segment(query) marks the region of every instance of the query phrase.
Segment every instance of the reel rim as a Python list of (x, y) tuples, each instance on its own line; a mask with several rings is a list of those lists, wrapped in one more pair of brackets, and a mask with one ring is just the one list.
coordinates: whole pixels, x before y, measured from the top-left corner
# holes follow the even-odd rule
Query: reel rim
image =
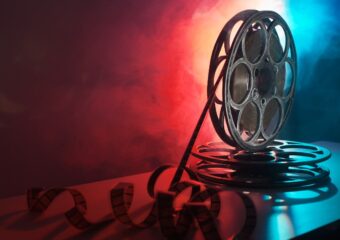
[(299, 173), (311, 176), (307, 179), (297, 179), (282, 181), (274, 181), (266, 175), (262, 175), (263, 179), (259, 178), (259, 175), (253, 178), (249, 176), (243, 176), (243, 180), (233, 178), (229, 178), (219, 177), (213, 174), (205, 173), (200, 172), (201, 169), (208, 169), (211, 167), (217, 168), (215, 164), (210, 164), (208, 165), (203, 165), (203, 167), (197, 167), (195, 170), (196, 174), (201, 181), (207, 184), (218, 185), (224, 187), (232, 187), (254, 189), (265, 189), (269, 188), (273, 189), (288, 188), (297, 188), (309, 186), (313, 186), (325, 182), (329, 178), (330, 172), (328, 168), (322, 167), (316, 167), (312, 169), (303, 168), (303, 166), (297, 167), (291, 167), (287, 169), (287, 172), (283, 172), (280, 174)]
[[(269, 146), (261, 152), (251, 152), (228, 147), (225, 143), (219, 142), (214, 142), (203, 145), (197, 146), (193, 152), (192, 150), (192, 155), (197, 158), (204, 161), (215, 164), (222, 164), (235, 167), (249, 167), (261, 165), (267, 167), (277, 168), (285, 166), (290, 167), (315, 164), (325, 161), (331, 157), (331, 153), (327, 148), (313, 144), (295, 141), (279, 140), (275, 140), (275, 145)], [(223, 147), (214, 148), (210, 145), (223, 145)], [(296, 159), (296, 156), (307, 157), (304, 159)], [(261, 160), (252, 159), (252, 156), (256, 156)], [(225, 153), (228, 155), (218, 155), (218, 153)], [(266, 157), (270, 157), (273, 159), (263, 159)], [(243, 158), (239, 158), (234, 156), (242, 156)], [(309, 157), (311, 159), (305, 159)]]

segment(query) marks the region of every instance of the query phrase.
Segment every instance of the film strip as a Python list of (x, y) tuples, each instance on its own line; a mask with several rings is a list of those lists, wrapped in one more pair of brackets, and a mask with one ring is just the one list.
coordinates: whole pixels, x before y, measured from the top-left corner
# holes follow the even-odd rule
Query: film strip
[[(80, 230), (84, 230), (108, 223), (117, 221), (135, 228), (148, 228), (159, 222), (161, 232), (166, 239), (182, 239), (186, 237), (190, 229), (194, 228), (196, 222), (205, 239), (223, 239), (220, 235), (216, 221), (219, 215), (221, 207), (221, 200), (219, 194), (221, 189), (205, 187), (201, 183), (191, 179), (187, 181), (181, 181), (172, 186), (170, 191), (155, 191), (155, 185), (159, 176), (172, 166), (167, 165), (157, 168), (151, 175), (148, 181), (147, 188), (149, 194), (154, 200), (150, 210), (145, 219), (137, 223), (130, 216), (129, 211), (133, 201), (134, 193), (134, 185), (130, 183), (119, 183), (110, 191), (110, 201), (112, 209), (112, 217), (96, 221), (91, 221), (86, 218), (86, 213), (87, 207), (86, 200), (82, 193), (75, 189), (67, 188), (53, 188), (45, 191), (41, 188), (33, 188), (27, 191), (27, 204), (30, 212), (44, 213), (53, 202), (60, 194), (70, 194), (75, 205), (65, 213), (66, 220), (74, 227)], [(240, 232), (233, 237), (236, 239), (244, 239), (249, 237), (253, 230), (256, 224), (256, 211), (252, 199), (240, 192), (238, 194), (243, 202), (246, 209), (246, 220)], [(189, 201), (183, 204), (181, 209), (174, 209), (174, 202), (177, 196), (184, 191), (189, 188), (191, 189)], [(184, 169), (188, 174), (190, 178), (194, 176), (192, 171), (188, 169)]]
[[(85, 217), (85, 215), (87, 208), (86, 200), (84, 196), (78, 191), (74, 189), (66, 188), (53, 188), (45, 191), (41, 188), (32, 188), (27, 191), (27, 203), (29, 211), (39, 213), (43, 213), (61, 193), (69, 193), (72, 198), (75, 206), (70, 209), (64, 214), (69, 223), (76, 228), (82, 230), (87, 229), (97, 224), (90, 221)], [(113, 219), (100, 220), (100, 224), (103, 224), (113, 220)]]

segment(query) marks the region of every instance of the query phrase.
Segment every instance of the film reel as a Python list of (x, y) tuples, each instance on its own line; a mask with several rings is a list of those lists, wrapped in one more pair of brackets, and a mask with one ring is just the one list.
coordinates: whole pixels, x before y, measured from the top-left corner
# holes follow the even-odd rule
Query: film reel
[[(216, 132), (223, 141), (233, 146), (237, 146), (250, 151), (257, 151), (265, 148), (276, 137), (283, 125), (290, 111), (295, 88), (296, 72), (296, 53), (293, 38), (288, 26), (281, 16), (274, 12), (266, 11), (247, 10), (236, 15), (224, 26), (215, 44), (211, 57), (208, 80), (208, 96), (215, 92), (215, 97), (209, 112)], [(233, 40), (231, 34), (240, 23), (241, 23)], [(215, 85), (221, 83), (221, 87), (216, 89)]]
[[(172, 182), (174, 184), (179, 181), (186, 165), (190, 154), (201, 160), (190, 167), (200, 180), (209, 184), (213, 184), (251, 188), (299, 187), (317, 184), (328, 179), (329, 170), (321, 168), (316, 164), (329, 158), (331, 154), (327, 149), (315, 145), (291, 141), (274, 140), (283, 126), (291, 109), (294, 95), (297, 67), (296, 51), (292, 35), (287, 24), (280, 15), (271, 11), (246, 10), (239, 13), (226, 23), (216, 40), (211, 56), (208, 79), (208, 99), (185, 151)], [(223, 142), (199, 146), (197, 150), (193, 150), (194, 144), (208, 110), (216, 132)]]
[(265, 150), (257, 152), (251, 152), (234, 148), (221, 142), (198, 146), (191, 154), (201, 161), (193, 165), (193, 169), (201, 181), (211, 184), (216, 184), (228, 186), (259, 188), (286, 188), (307, 186), (311, 186), (328, 180), (329, 170), (318, 166), (317, 164), (328, 159), (331, 154), (328, 149), (312, 144), (308, 144), (300, 142), (279, 140), (275, 140), (272, 144), (268, 146)]

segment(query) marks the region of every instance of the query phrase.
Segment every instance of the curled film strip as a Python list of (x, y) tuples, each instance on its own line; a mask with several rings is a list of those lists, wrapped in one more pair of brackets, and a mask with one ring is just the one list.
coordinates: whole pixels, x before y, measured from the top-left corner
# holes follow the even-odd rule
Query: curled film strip
[[(202, 189), (202, 184), (193, 180), (179, 182), (173, 186), (171, 191), (159, 192), (155, 193), (155, 185), (159, 176), (172, 166), (162, 166), (154, 171), (150, 176), (147, 187), (150, 196), (155, 198), (149, 213), (141, 222), (137, 223), (130, 217), (129, 210), (133, 201), (134, 193), (133, 183), (119, 183), (111, 190), (110, 199), (112, 210), (112, 217), (95, 222), (87, 219), (86, 214), (87, 206), (85, 197), (78, 190), (67, 188), (55, 188), (44, 191), (43, 189), (33, 188), (27, 191), (27, 202), (29, 211), (34, 212), (42, 213), (47, 210), (57, 196), (63, 193), (69, 193), (74, 201), (74, 206), (64, 214), (68, 222), (77, 229), (84, 230), (115, 221), (115, 220), (132, 227), (141, 228), (149, 228), (158, 222), (163, 236), (168, 239), (184, 239), (196, 219), (196, 221), (205, 239), (222, 239), (219, 232), (216, 222), (221, 206), (221, 201), (218, 189), (210, 188)], [(246, 209), (246, 220), (240, 232), (234, 236), (235, 239), (243, 239), (249, 237), (256, 224), (256, 212), (255, 207), (250, 198), (242, 193), (238, 193)], [(191, 188), (190, 200), (184, 204), (180, 210), (174, 209), (174, 201), (178, 195), (188, 188)], [(210, 203), (208, 207), (205, 202), (208, 200)]]
[[(53, 188), (45, 191), (41, 188), (32, 188), (27, 191), (27, 203), (29, 211), (39, 213), (43, 213), (52, 203), (56, 197), (63, 193), (69, 193), (74, 201), (74, 207), (65, 212), (65, 216), (68, 221), (72, 225), (76, 228), (82, 230), (92, 227), (96, 223), (93, 223), (86, 218), (85, 215), (87, 208), (86, 200), (84, 196), (78, 191), (74, 189), (64, 188)], [(104, 220), (100, 222), (100, 225), (112, 220), (110, 219), (108, 220)]]

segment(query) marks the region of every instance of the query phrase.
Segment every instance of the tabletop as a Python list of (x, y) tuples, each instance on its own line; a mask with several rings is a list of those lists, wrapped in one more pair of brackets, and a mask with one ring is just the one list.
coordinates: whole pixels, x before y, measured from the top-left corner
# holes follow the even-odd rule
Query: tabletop
[[(257, 219), (251, 239), (288, 239), (308, 232), (340, 219), (340, 196), (338, 192), (340, 185), (340, 144), (331, 142), (317, 142), (316, 144), (326, 147), (332, 151), (332, 158), (320, 164), (330, 169), (331, 181), (323, 186), (295, 191), (272, 190), (260, 191), (242, 191), (252, 200), (256, 209)], [(152, 227), (144, 229), (133, 228), (115, 221), (97, 227), (82, 231), (75, 228), (66, 221), (64, 213), (74, 205), (70, 194), (60, 194), (43, 214), (30, 213), (27, 209), (26, 196), (22, 195), (8, 198), (0, 199), (0, 239), (142, 239), (164, 239), (158, 224)], [(146, 189), (147, 182), (151, 172), (107, 180), (70, 187), (81, 192), (87, 200), (88, 208), (86, 217), (93, 222), (97, 222), (109, 216), (112, 212), (109, 194), (111, 189), (121, 182), (128, 182), (134, 184), (134, 197), (129, 214), (136, 221), (142, 220), (148, 213), (154, 200), (148, 196)], [(217, 223), (220, 234), (224, 239), (234, 236), (241, 228), (246, 218), (246, 210), (239, 195), (230, 189), (219, 194), (222, 200), (221, 210), (217, 219)], [(169, 182), (174, 171), (169, 169), (161, 178), (155, 189), (166, 190), (167, 186), (159, 183)], [(188, 239), (204, 239), (202, 233), (196, 228), (189, 233)], [(180, 201), (185, 201), (186, 197), (184, 193)]]

